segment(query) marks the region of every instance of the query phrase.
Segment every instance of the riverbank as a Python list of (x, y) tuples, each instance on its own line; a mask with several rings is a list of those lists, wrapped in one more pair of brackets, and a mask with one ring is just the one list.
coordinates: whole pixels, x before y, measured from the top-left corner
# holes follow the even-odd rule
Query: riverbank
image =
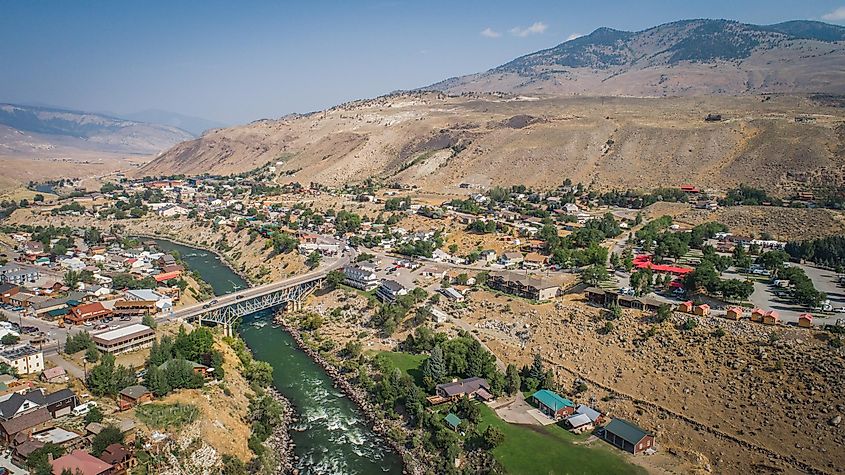
[(133, 236), (142, 239), (148, 239), (165, 241), (183, 246), (205, 251), (213, 254), (218, 257), (222, 263), (224, 263), (229, 270), (251, 285), (255, 285), (257, 282), (253, 282), (247, 274), (237, 269), (231, 261), (229, 257), (219, 251), (204, 245), (197, 243), (183, 241), (176, 238), (157, 236), (140, 233), (132, 233)]
[(336, 388), (343, 392), (357, 407), (366, 420), (373, 432), (382, 438), (402, 459), (405, 473), (417, 475), (424, 473), (424, 469), (417, 464), (412, 453), (390, 436), (390, 427), (378, 414), (378, 409), (370, 401), (370, 395), (364, 390), (350, 383), (337, 368), (326, 360), (315, 350), (306, 345), (299, 330), (288, 322), (280, 312), (274, 318), (274, 322), (290, 335), (300, 350), (310, 357), (314, 362), (322, 368), (331, 379)]
[(273, 432), (264, 443), (273, 452), (276, 462), (276, 467), (274, 467), (274, 473), (287, 474), (296, 474), (300, 472), (296, 469), (297, 458), (295, 454), (295, 444), (290, 436), (290, 426), (296, 422), (295, 410), (289, 400), (282, 395), (274, 388), (271, 387), (266, 389), (268, 395), (274, 399), (281, 407), (282, 411), (279, 424), (275, 427)]

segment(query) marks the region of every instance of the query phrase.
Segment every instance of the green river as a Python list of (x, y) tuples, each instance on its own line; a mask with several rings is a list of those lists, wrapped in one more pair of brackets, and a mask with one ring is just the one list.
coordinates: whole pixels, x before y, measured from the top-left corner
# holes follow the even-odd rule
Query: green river
[[(274, 369), (274, 385), (295, 407), (298, 418), (291, 431), (300, 470), (305, 474), (371, 474), (384, 473), (399, 474), (403, 471), (400, 457), (387, 447), (368, 427), (354, 404), (335, 388), (331, 380), (322, 368), (296, 347), (290, 335), (272, 324), (272, 312), (261, 312), (245, 318), (238, 330), (256, 358), (270, 363)], [(177, 250), (185, 264), (210, 284), (217, 296), (245, 287), (246, 283), (213, 253), (162, 240), (155, 240), (162, 251)]]

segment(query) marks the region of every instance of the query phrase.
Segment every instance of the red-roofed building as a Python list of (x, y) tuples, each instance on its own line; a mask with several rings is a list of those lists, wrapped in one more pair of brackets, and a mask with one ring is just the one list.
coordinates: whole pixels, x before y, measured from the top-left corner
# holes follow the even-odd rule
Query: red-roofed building
[(107, 309), (99, 302), (90, 303), (79, 305), (71, 309), (71, 313), (66, 316), (65, 319), (75, 324), (80, 324), (86, 321), (100, 319), (111, 315), (111, 310)]
[(661, 272), (681, 276), (686, 275), (694, 270), (691, 268), (660, 264), (654, 264), (651, 260), (651, 256), (642, 254), (635, 257), (633, 261), (634, 267), (641, 269), (648, 268), (655, 272)]
[(799, 315), (798, 324), (799, 327), (809, 328), (813, 327), (813, 318), (812, 314), (806, 313)]
[(778, 324), (779, 320), (779, 313), (775, 310), (770, 310), (764, 314), (762, 319), (762, 323), (766, 325), (774, 325)]
[(688, 313), (692, 313), (693, 306), (693, 302), (691, 301), (687, 301), (680, 304), (679, 304), (677, 309), (679, 312)]
[(80, 473), (83, 475), (111, 475), (114, 471), (114, 466), (93, 456), (84, 450), (74, 450), (72, 452), (52, 461), (52, 471), (53, 475), (61, 475), (64, 470), (68, 470), (75, 474)]
[(744, 313), (743, 307), (734, 306), (727, 309), (726, 315), (725, 315), (727, 319), (736, 320), (740, 320)]
[(682, 185), (678, 188), (684, 192), (689, 193), (699, 193), (700, 191), (698, 188), (693, 185), (685, 184), (686, 185)]
[(158, 274), (154, 276), (155, 282), (163, 282), (174, 279), (178, 278), (182, 275), (180, 271), (175, 271), (171, 272), (167, 272)]
[(751, 321), (754, 322), (762, 322), (763, 318), (766, 313), (765, 311), (759, 308), (756, 308), (752, 310), (751, 315)]
[(693, 314), (700, 316), (707, 316), (710, 312), (710, 306), (707, 304), (703, 304), (695, 306)]

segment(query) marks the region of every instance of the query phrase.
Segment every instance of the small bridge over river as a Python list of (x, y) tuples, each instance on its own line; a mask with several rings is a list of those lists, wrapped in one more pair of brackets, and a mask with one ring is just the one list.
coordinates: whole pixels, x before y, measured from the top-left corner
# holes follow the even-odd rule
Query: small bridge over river
[(212, 323), (223, 325), (225, 336), (232, 336), (234, 332), (234, 324), (244, 316), (264, 310), (283, 307), (287, 310), (301, 310), (302, 303), (306, 297), (322, 287), (326, 276), (329, 271), (340, 266), (336, 264), (330, 268), (255, 287), (248, 288), (241, 291), (235, 292), (177, 310), (170, 316), (190, 321)]

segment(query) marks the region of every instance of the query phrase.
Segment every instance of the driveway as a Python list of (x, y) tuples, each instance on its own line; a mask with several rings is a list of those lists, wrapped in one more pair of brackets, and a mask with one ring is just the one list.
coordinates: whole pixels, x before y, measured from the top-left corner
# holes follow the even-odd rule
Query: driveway
[(509, 423), (528, 425), (541, 425), (539, 421), (529, 413), (536, 410), (524, 398), (521, 392), (515, 396), (513, 400), (504, 404), (494, 408), (497, 415), (503, 420)]

